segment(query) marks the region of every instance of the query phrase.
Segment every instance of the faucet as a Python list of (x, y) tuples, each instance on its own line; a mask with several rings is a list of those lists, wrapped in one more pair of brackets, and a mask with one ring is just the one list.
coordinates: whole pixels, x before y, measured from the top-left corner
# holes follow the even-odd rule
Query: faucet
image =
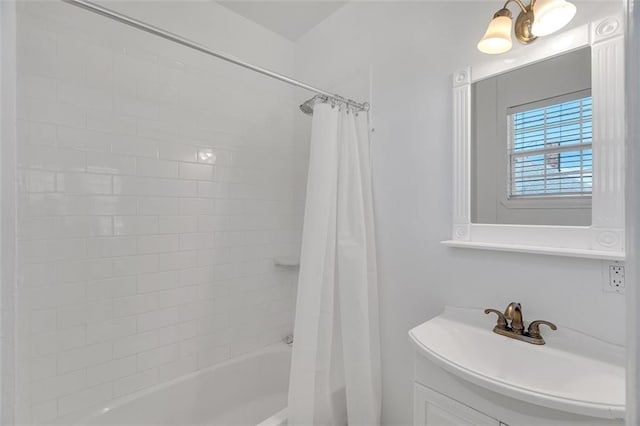
[(540, 325), (545, 325), (553, 330), (557, 330), (556, 324), (543, 320), (532, 321), (526, 331), (525, 330), (522, 312), (522, 308), (520, 303), (512, 302), (506, 308), (504, 314), (496, 309), (485, 309), (485, 314), (495, 313), (498, 316), (496, 325), (493, 330), (496, 333), (508, 337), (527, 342), (532, 344), (541, 345), (545, 344), (539, 329)]

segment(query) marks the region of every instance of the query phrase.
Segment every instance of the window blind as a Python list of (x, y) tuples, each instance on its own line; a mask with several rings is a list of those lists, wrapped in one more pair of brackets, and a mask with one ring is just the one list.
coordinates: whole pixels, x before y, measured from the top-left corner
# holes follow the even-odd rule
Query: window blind
[(509, 132), (508, 154), (509, 158), (509, 198), (567, 196), (590, 196), (592, 191), (592, 97), (588, 90), (511, 108), (508, 112)]

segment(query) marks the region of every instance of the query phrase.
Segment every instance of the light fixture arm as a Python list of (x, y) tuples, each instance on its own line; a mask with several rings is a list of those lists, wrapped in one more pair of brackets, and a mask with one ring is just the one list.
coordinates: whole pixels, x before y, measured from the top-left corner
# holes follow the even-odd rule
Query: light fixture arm
[(504, 4), (503, 8), (498, 11), (494, 16), (494, 18), (498, 16), (507, 16), (511, 19), (511, 13), (507, 6), (511, 3), (516, 3), (521, 10), (516, 20), (514, 28), (516, 39), (523, 44), (528, 44), (536, 40), (536, 36), (530, 31), (534, 20), (533, 9), (536, 0), (530, 0), (530, 4), (528, 6), (523, 3), (523, 0), (507, 0)]
[[(528, 12), (527, 7), (523, 4), (521, 0), (507, 0), (504, 5), (503, 8), (503, 9), (507, 8), (508, 4), (512, 2), (516, 3), (520, 8), (523, 13), (527, 13)], [(529, 8), (533, 9), (533, 5), (535, 2), (535, 0), (532, 0), (530, 5)]]

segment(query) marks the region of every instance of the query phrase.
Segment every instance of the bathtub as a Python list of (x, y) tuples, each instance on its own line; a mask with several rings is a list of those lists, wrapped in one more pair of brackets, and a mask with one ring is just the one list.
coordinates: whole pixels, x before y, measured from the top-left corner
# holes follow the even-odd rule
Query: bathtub
[(232, 359), (208, 368), (111, 402), (109, 406), (91, 414), (76, 425), (125, 425), (129, 426), (154, 425), (180, 426), (185, 425), (242, 425), (279, 426), (286, 425), (286, 409), (291, 350), (286, 344), (276, 344), (261, 350)]

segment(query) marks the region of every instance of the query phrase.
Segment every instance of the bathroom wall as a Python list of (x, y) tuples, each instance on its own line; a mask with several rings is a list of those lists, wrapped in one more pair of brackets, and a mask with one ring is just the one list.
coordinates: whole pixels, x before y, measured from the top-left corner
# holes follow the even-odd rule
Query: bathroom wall
[[(17, 420), (20, 424), (65, 422), (90, 409), (103, 407), (111, 400), (280, 340), (292, 330), (295, 272), (273, 266), (273, 257), (298, 253), (300, 202), (294, 199), (293, 120), (297, 112), (292, 88), (59, 2), (20, 2), (18, 19), (19, 119), (18, 245)], [(239, 57), (285, 73), (292, 73), (293, 44), (211, 2), (168, 2), (106, 2), (111, 7)]]
[(0, 249), (0, 415), (0, 424), (5, 425), (13, 424), (14, 414), (13, 408), (15, 399), (14, 392), (15, 371), (14, 367), (15, 351), (15, 230), (15, 181), (16, 113), (16, 13), (14, 2), (0, 2), (0, 125), (1, 129), (0, 140), (0, 196), (2, 207), (0, 218), (0, 235), (2, 242)]
[[(626, 412), (626, 424), (637, 424), (640, 418), (638, 412), (640, 407), (639, 376), (640, 354), (638, 350), (639, 325), (637, 308), (640, 298), (638, 290), (638, 267), (640, 239), (640, 216), (638, 212), (640, 189), (640, 122), (636, 120), (629, 120), (627, 127), (626, 178), (628, 183), (626, 193), (627, 260), (626, 265), (626, 279), (633, 284), (629, 286), (626, 298), (627, 351)], [(626, 3), (628, 40), (626, 56), (626, 70), (628, 94), (627, 99), (627, 117), (637, 117), (640, 113), (640, 85), (637, 78), (632, 78), (640, 73), (640, 10), (638, 1), (631, 0)]]
[[(452, 107), (451, 98), (451, 77), (453, 71), (481, 59), (488, 60), (477, 52), (475, 46), (499, 4), (483, 2), (350, 2), (296, 42), (296, 72), (298, 77), (359, 100), (371, 99), (372, 111), (375, 201), (379, 260), (383, 377), (383, 417), (386, 425), (411, 425), (413, 351), (406, 334), (410, 328), (440, 313), (445, 305), (481, 308), (488, 307), (504, 308), (511, 300), (523, 303), (525, 319), (544, 318), (618, 344), (624, 344), (624, 296), (602, 292), (602, 265), (600, 261), (448, 248), (438, 242), (450, 238), (451, 220)], [(622, 5), (617, 2), (579, 2), (575, 23), (586, 22), (592, 16), (615, 13)]]

